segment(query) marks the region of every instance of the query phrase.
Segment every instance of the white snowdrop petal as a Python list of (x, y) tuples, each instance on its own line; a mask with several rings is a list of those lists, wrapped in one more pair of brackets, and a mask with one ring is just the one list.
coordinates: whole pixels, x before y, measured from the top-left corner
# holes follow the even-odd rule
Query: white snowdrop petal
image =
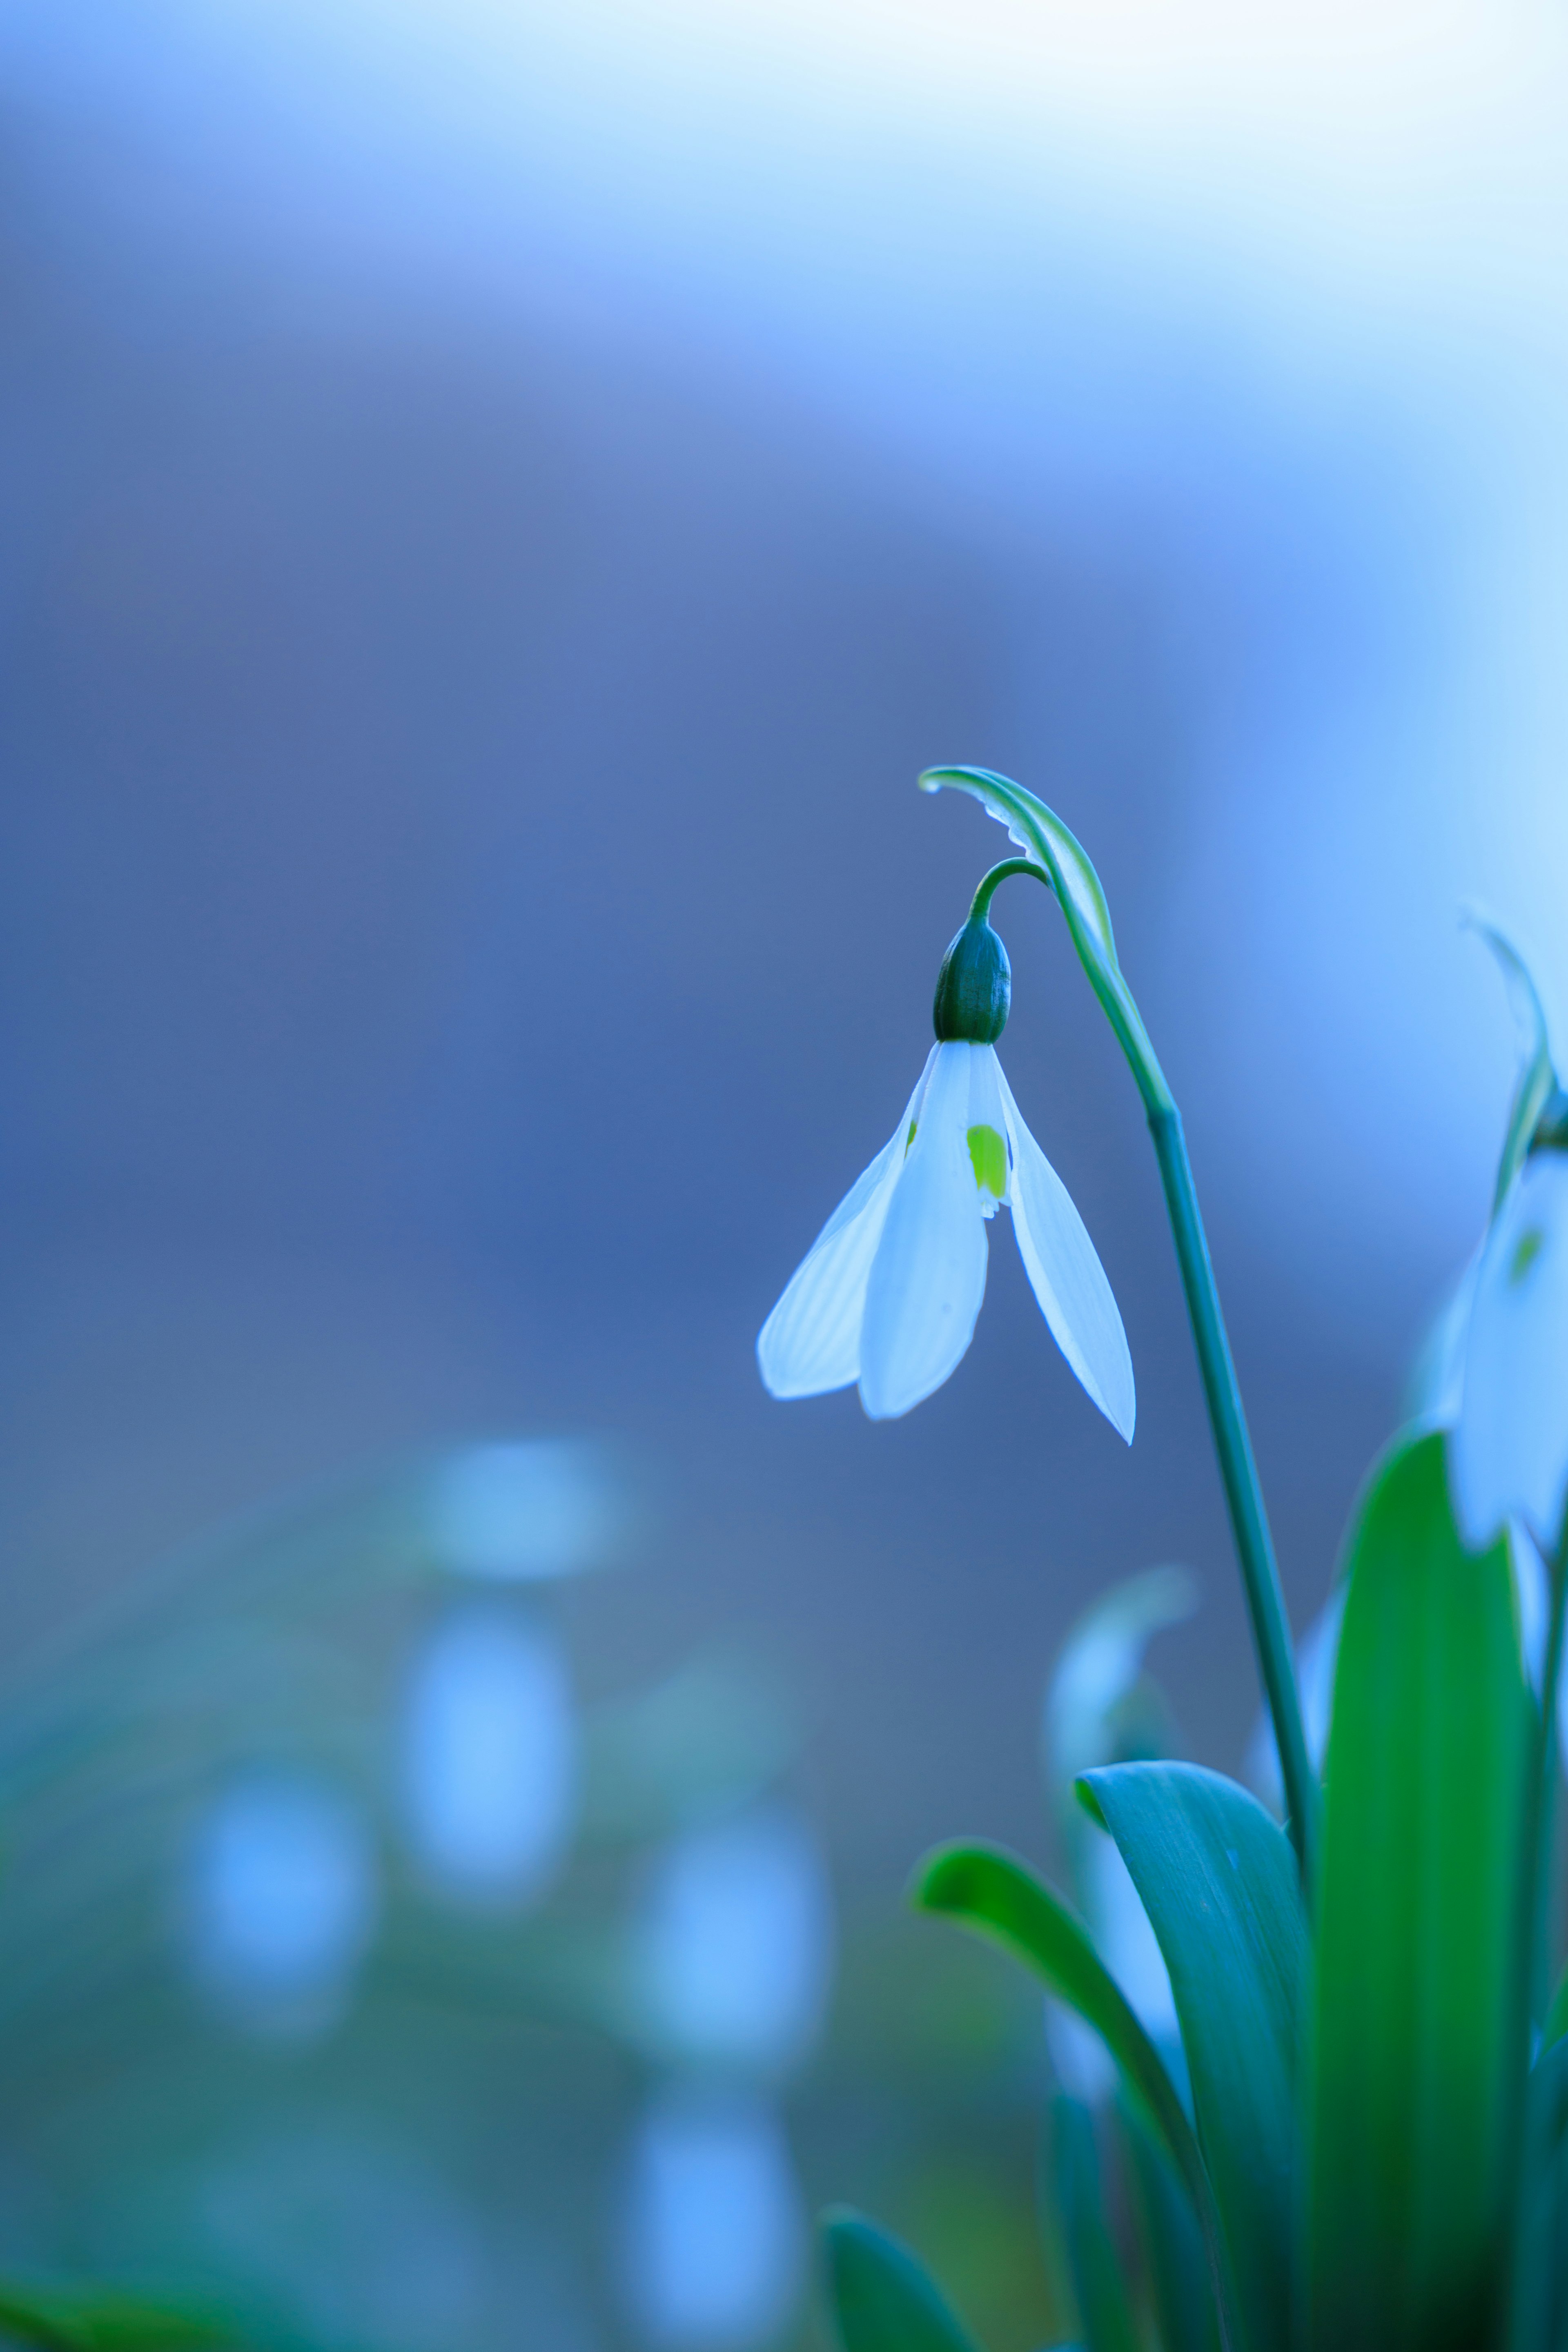
[(1466, 1546), (1479, 1550), (1495, 1539), (1510, 1515), (1522, 1518), (1548, 1551), (1555, 1546), (1568, 1489), (1568, 1155), (1544, 1150), (1528, 1160), (1489, 1235), (1478, 1276), (1466, 1349), (1461, 1406), (1449, 1447), (1450, 1480), (1457, 1516)]
[[(981, 1207), (988, 1219), (998, 1206), (1009, 1204), (1011, 1198), (1005, 1115), (1001, 1097), (999, 1066), (994, 1047), (979, 1044), (971, 1048), (968, 1128), (972, 1139), (977, 1130), (989, 1130), (996, 1138), (996, 1150), (1001, 1159), (1002, 1192), (998, 1195), (981, 1185)], [(978, 1183), (983, 1172), (991, 1173), (985, 1153), (976, 1159), (972, 1140), (972, 1160)]]
[(1088, 1394), (1129, 1444), (1135, 1421), (1135, 1384), (1124, 1330), (1110, 1286), (1070, 1196), (1025, 1124), (998, 1063), (995, 1067), (1012, 1147), (1012, 1206), (1015, 1228), (1027, 1276), (1054, 1339)]
[(971, 1045), (947, 1042), (938, 1048), (912, 1147), (890, 1201), (867, 1286), (860, 1349), (860, 1391), (866, 1411), (872, 1418), (897, 1418), (929, 1395), (951, 1375), (969, 1344), (984, 1295), (987, 1258), (986, 1231), (967, 1139)]
[(910, 1125), (916, 1116), (938, 1049), (933, 1046), (898, 1129), (829, 1219), (763, 1327), (756, 1346), (763, 1382), (775, 1398), (786, 1400), (823, 1393), (852, 1384), (859, 1376), (861, 1328), (868, 1280), (892, 1193), (903, 1167)]

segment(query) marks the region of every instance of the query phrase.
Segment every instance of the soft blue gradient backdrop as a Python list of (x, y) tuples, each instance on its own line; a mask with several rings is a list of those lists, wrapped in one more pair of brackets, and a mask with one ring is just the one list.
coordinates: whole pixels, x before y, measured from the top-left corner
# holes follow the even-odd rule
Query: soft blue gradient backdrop
[(753, 1331), (822, 1219), (883, 1138), (923, 1054), (935, 964), (999, 838), (969, 807), (918, 802), (915, 771), (953, 758), (1010, 771), (1057, 805), (1100, 863), (1131, 979), (1184, 1108), (1299, 1625), (1319, 1605), (1354, 1482), (1392, 1420), (1409, 1351), (1478, 1229), (1512, 1060), (1500, 983), (1456, 912), (1482, 898), (1567, 990), (1562, 636), (1568, 581), (1563, 36), (1544, 9), (1163, 10), (111, 5), (49, 0), (3, 26), (5, 612), (0, 1395), (5, 1641), (25, 1643), (218, 1512), (368, 1452), (468, 1430), (605, 1428), (668, 1464), (667, 1558), (616, 1595), (607, 1636), (641, 1665), (693, 1635), (747, 1632), (788, 1658), (811, 1694), (836, 1836), (890, 1884), (926, 1838), (967, 1826), (1033, 1833), (1035, 1707), (1047, 1655), (1089, 1593), (1156, 1558), (1189, 1560), (1208, 1598), (1166, 1654), (1191, 1745), (1234, 1765), (1255, 1698), (1176, 1285), (1131, 1089), (1038, 893), (1000, 902), (1016, 982), (1005, 1060), (1023, 1109), (1076, 1193), (1121, 1299), (1140, 1381), (1139, 1439), (1126, 1456), (1055, 1359), (1000, 1228), (980, 1334), (952, 1387), (898, 1428), (870, 1429), (852, 1400), (771, 1407), (751, 1367)]

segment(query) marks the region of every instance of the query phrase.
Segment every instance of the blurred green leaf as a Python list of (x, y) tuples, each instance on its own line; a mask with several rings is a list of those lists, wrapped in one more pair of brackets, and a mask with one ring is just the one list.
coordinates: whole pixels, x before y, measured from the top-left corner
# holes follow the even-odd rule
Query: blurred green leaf
[(1568, 2042), (1559, 2040), (1544, 2049), (1531, 2075), (1527, 2117), (1527, 2165), (1523, 2189), (1522, 2231), (1511, 2342), (1514, 2352), (1562, 2352), (1568, 2344)]
[(920, 789), (931, 793), (952, 787), (976, 798), (1026, 855), (1044, 868), (1057, 897), (1079, 960), (1135, 1074), (1147, 1108), (1170, 1108), (1171, 1097), (1144, 1024), (1120, 967), (1107, 901), (1096, 870), (1076, 838), (1048, 807), (1022, 787), (996, 772), (966, 765), (927, 770), (919, 779)]
[(1523, 1047), (1523, 1058), (1514, 1091), (1494, 1189), (1493, 1212), (1494, 1217), (1524, 1160), (1540, 1115), (1556, 1084), (1545, 1013), (1531, 971), (1522, 955), (1499, 926), (1473, 908), (1467, 919), (1490, 947), (1501, 969)]
[(822, 2233), (831, 2297), (843, 2352), (974, 2352), (973, 2342), (918, 2258), (897, 2239), (849, 2208), (835, 2208), (823, 2216)]
[(1093, 2118), (1085, 2105), (1064, 2095), (1052, 2101), (1052, 2175), (1084, 2340), (1090, 2352), (1138, 2352), (1139, 2344), (1118, 2252), (1108, 2226)]
[(1550, 2002), (1542, 2030), (1542, 2053), (1552, 2048), (1568, 2031), (1568, 1968), (1564, 1968)]
[(1018, 1958), (1099, 2033), (1190, 2194), (1206, 2231), (1213, 2228), (1212, 2197), (1194, 2132), (1159, 2053), (1095, 1950), (1087, 1930), (1067, 1905), (1018, 1858), (995, 1846), (964, 1844), (938, 1849), (918, 1869), (912, 1896), (919, 1907), (959, 1921)]
[(800, 1743), (793, 1709), (780, 1683), (743, 1655), (694, 1657), (653, 1688), (596, 1706), (584, 1720), (583, 1831), (596, 1839), (626, 1841), (667, 1833), (672, 1828), (724, 1812), (757, 1795), (781, 1775)]
[(0, 2334), (51, 2352), (236, 2352), (242, 2333), (231, 2320), (216, 2314), (142, 2301), (134, 2297), (92, 2289), (37, 2289), (0, 2283)]
[(1291, 2322), (1291, 2261), (1298, 2173), (1297, 2077), (1309, 1947), (1295, 1860), (1285, 1834), (1248, 1792), (1215, 1772), (1178, 1762), (1111, 1766), (1085, 1775), (1079, 1784), (1096, 1816), (1114, 1838), (1143, 1903), (1168, 1969), (1190, 2074), (1199, 2138), (1228, 2249), (1243, 2340), (1256, 2350), (1289, 2342)]
[(1169, 2161), (1130, 2102), (1119, 2097), (1116, 2109), (1137, 2229), (1152, 2290), (1162, 2352), (1219, 2352), (1218, 2323), (1203, 2239), (1189, 2199)]
[(1354, 1535), (1329, 1755), (1327, 1831), (1319, 1928), (1307, 2278), (1309, 2341), (1314, 2352), (1470, 2352), (1499, 2341), (1509, 2256), (1509, 2199), (1521, 2120), (1526, 2042), (1519, 1885), (1530, 1739), (1509, 1561), (1503, 1543), (1479, 1558), (1462, 1550), (1451, 1517), (1441, 1433), (1404, 1443), (1377, 1474)]

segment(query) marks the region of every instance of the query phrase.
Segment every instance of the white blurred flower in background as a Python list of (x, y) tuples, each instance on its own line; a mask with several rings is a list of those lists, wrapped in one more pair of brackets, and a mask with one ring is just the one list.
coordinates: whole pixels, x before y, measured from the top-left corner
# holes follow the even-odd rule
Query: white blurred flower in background
[(671, 2058), (773, 2076), (794, 2066), (810, 2049), (823, 2021), (832, 1975), (835, 1939), (832, 1898), (820, 1846), (804, 1817), (779, 1802), (686, 1832), (664, 1849), (653, 1866), (632, 1936), (637, 1999), (655, 2044)]
[(713, 2095), (683, 2091), (666, 2093), (646, 2112), (633, 2141), (624, 2216), (623, 2277), (629, 2311), (640, 2336), (653, 2346), (702, 2347), (704, 2352), (746, 2352), (782, 2335), (796, 2312), (805, 2280), (807, 2235), (803, 2202), (783, 2126), (770, 2102), (752, 2095)]
[[(1347, 1587), (1342, 1580), (1297, 1646), (1296, 1667), (1306, 1746), (1314, 1770), (1322, 1772), (1331, 1725), (1333, 1686)], [(1248, 1743), (1243, 1768), (1246, 1779), (1260, 1798), (1278, 1814), (1283, 1811), (1283, 1790), (1272, 1726), (1266, 1710), (1260, 1711)]]
[[(1184, 1621), (1197, 1605), (1197, 1584), (1187, 1569), (1170, 1563), (1150, 1568), (1119, 1583), (1087, 1610), (1068, 1633), (1047, 1684), (1041, 1720), (1041, 1759), (1047, 1786), (1064, 1806), (1076, 1856), (1079, 1895), (1098, 1951), (1152, 2037), (1167, 2044), (1178, 2040), (1177, 2024), (1168, 1972), (1140, 1897), (1114, 1842), (1079, 1812), (1071, 1792), (1078, 1775), (1117, 1759), (1125, 1711), (1140, 1692), (1148, 1643), (1158, 1633)], [(1099, 2035), (1066, 2005), (1047, 1997), (1045, 2032), (1052, 2064), (1065, 2090), (1091, 2105), (1111, 2095), (1117, 2070)]]
[(454, 1572), (498, 1581), (543, 1580), (574, 1575), (599, 1566), (616, 1550), (626, 1529), (626, 1503), (600, 1447), (585, 1439), (538, 1438), (475, 1445), (440, 1464), (430, 1481), (427, 1503), (427, 1537), (438, 1559)]
[(1531, 1151), (1492, 1226), (1481, 1253), (1466, 1339), (1461, 1406), (1448, 1443), (1450, 1486), (1464, 1541), (1478, 1552), (1495, 1540), (1511, 1516), (1523, 1521), (1545, 1554), (1554, 1551), (1562, 1535), (1568, 1488), (1568, 1153), (1554, 1143)]
[(432, 1879), (448, 1891), (482, 1900), (519, 1903), (536, 1895), (550, 1883), (567, 1851), (575, 1819), (578, 1788), (578, 1726), (565, 1651), (545, 1628), (516, 1612), (478, 1607), (461, 1610), (432, 1629), (415, 1664), (405, 1704), (402, 1759), (404, 1811), (410, 1843)]
[(355, 1970), (374, 1935), (380, 1909), (379, 1873), (368, 1824), (349, 1798), (327, 1782), (301, 1775), (258, 1773), (232, 1784), (214, 1799), (199, 1821), (186, 1853), (179, 1908), (184, 1954), (195, 1979), (216, 2004), (256, 2030), (292, 2035), (320, 2032), (334, 2022), (346, 2004)]

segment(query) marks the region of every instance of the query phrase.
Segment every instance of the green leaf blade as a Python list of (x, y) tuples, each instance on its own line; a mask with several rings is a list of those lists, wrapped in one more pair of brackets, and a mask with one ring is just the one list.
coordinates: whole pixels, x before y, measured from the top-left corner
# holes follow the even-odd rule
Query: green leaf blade
[(1163, 1762), (1118, 1765), (1089, 1773), (1080, 1783), (1123, 1856), (1167, 1964), (1192, 2084), (1198, 2136), (1227, 2249), (1241, 2339), (1256, 2352), (1289, 2342), (1293, 2311), (1293, 2252), (1300, 2168), (1297, 2095), (1309, 1959), (1308, 1932), (1294, 1857), (1285, 1834), (1250, 1794), (1217, 1773), (1185, 1764)]
[(1059, 2095), (1052, 2105), (1052, 2171), (1083, 2339), (1089, 2352), (1140, 2352), (1139, 2337), (1106, 2211), (1093, 2118), (1089, 2110), (1074, 2098)]
[(1206, 2252), (1190, 2201), (1166, 2158), (1124, 2096), (1118, 2098), (1118, 2119), (1131, 2195), (1131, 2202), (1149, 2280), (1162, 2352), (1220, 2352), (1219, 2331)]
[(1527, 2038), (1519, 1890), (1528, 1773), (1530, 1708), (1520, 1661), (1510, 1565), (1502, 1543), (1479, 1558), (1461, 1549), (1449, 1507), (1443, 1437), (1436, 1432), (1400, 1446), (1376, 1476), (1355, 1533), (1335, 1690), (1317, 1969), (1307, 2271), (1309, 2345), (1311, 2352), (1468, 2352), (1500, 2342), (1510, 2259), (1509, 2218), (1521, 2116)]
[(830, 2209), (822, 2218), (822, 2238), (830, 2295), (843, 2352), (975, 2352), (974, 2343), (919, 2259), (899, 2240), (849, 2208)]
[(912, 1897), (919, 1908), (955, 1919), (1022, 1960), (1047, 1986), (1099, 2032), (1125, 2082), (1194, 2196), (1207, 2195), (1201, 2158), (1186, 2116), (1158, 2051), (1098, 1955), (1087, 1930), (1068, 1906), (1017, 1857), (998, 1847), (966, 1843), (938, 1849), (918, 1870)]
[(245, 2334), (230, 2316), (208, 2310), (152, 2302), (117, 2292), (94, 2288), (37, 2287), (0, 2281), (0, 2334), (47, 2352), (237, 2352)]

